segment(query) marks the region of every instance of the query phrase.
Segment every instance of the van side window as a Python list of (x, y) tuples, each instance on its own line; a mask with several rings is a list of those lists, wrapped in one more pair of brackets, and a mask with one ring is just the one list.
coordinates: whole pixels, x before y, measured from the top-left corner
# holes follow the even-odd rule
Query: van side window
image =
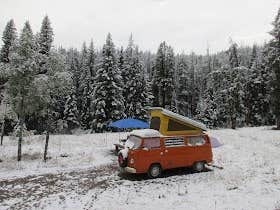
[(172, 137), (174, 138), (169, 138), (165, 139), (164, 143), (165, 145), (165, 147), (174, 147), (181, 146), (185, 146), (184, 138), (182, 137)]
[(145, 148), (151, 149), (160, 148), (160, 138), (147, 138), (149, 139), (144, 139), (143, 146)]
[(185, 124), (177, 122), (171, 119), (169, 119), (168, 126), (168, 131), (180, 131), (191, 130), (195, 130), (195, 129)]
[(160, 118), (158, 117), (152, 117), (151, 119), (150, 128), (156, 130), (158, 130), (159, 132), (160, 126)]
[(205, 144), (205, 138), (204, 140), (203, 136), (191, 136), (193, 137), (188, 137), (188, 145), (191, 146), (199, 146)]

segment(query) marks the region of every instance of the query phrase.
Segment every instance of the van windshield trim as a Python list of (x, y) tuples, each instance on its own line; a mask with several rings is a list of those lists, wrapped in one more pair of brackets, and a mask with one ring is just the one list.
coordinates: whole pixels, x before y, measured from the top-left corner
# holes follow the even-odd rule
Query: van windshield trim
[(134, 135), (130, 135), (129, 137), (128, 135), (128, 138), (125, 144), (125, 148), (126, 147), (130, 149), (139, 149), (142, 143), (142, 139), (139, 137)]

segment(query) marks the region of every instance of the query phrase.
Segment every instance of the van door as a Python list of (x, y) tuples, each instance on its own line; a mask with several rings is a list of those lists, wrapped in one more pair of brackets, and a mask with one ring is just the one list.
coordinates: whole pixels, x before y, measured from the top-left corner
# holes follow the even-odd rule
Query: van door
[(209, 147), (206, 143), (206, 141), (205, 136), (201, 136), (202, 135), (198, 136), (189, 136), (188, 138), (188, 142), (187, 144), (189, 149), (194, 151), (191, 153), (194, 153), (193, 154), (189, 160), (190, 162), (189, 164), (191, 165), (196, 162), (199, 161), (203, 161), (208, 159)]
[(140, 171), (144, 173), (147, 172), (151, 164), (156, 163), (158, 163), (162, 165), (161, 157), (162, 155), (161, 151), (160, 138), (144, 138), (143, 141), (142, 147), (143, 148), (139, 149), (137, 157), (138, 158), (137, 163), (137, 169), (138, 167)]
[(163, 152), (163, 159), (164, 165), (166, 169), (170, 168), (185, 167), (186, 165), (186, 147), (184, 139), (184, 137), (169, 137), (164, 139)]

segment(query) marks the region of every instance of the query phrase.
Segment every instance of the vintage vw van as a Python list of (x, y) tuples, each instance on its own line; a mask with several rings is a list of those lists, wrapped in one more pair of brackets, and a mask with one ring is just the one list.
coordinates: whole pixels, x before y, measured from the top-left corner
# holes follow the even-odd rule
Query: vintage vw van
[(210, 140), (207, 134), (195, 135), (165, 136), (161, 135), (157, 130), (147, 129), (142, 130), (136, 130), (131, 132), (125, 145), (125, 149), (121, 150), (118, 157), (119, 164), (126, 172), (133, 173), (148, 173), (149, 178), (155, 178), (160, 176), (162, 171), (168, 169), (182, 167), (193, 167), (194, 170), (200, 172), (204, 170), (205, 164), (212, 162), (212, 152)]
[(119, 164), (126, 172), (133, 173), (148, 173), (149, 177), (154, 178), (159, 177), (163, 170), (181, 167), (193, 167), (194, 170), (199, 172), (204, 170), (205, 164), (208, 164), (212, 162), (212, 149), (209, 136), (205, 133), (206, 127), (200, 123), (183, 116), (161, 108), (153, 108), (151, 111), (151, 121), (150, 125), (151, 129), (135, 130), (131, 132), (125, 144), (125, 148), (119, 152), (118, 159)]

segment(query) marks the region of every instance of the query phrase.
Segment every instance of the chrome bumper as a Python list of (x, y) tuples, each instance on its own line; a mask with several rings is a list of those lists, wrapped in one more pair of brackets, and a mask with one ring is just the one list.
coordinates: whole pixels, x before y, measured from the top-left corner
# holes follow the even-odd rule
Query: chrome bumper
[(126, 167), (124, 168), (125, 172), (132, 173), (136, 173), (136, 169), (130, 167)]

